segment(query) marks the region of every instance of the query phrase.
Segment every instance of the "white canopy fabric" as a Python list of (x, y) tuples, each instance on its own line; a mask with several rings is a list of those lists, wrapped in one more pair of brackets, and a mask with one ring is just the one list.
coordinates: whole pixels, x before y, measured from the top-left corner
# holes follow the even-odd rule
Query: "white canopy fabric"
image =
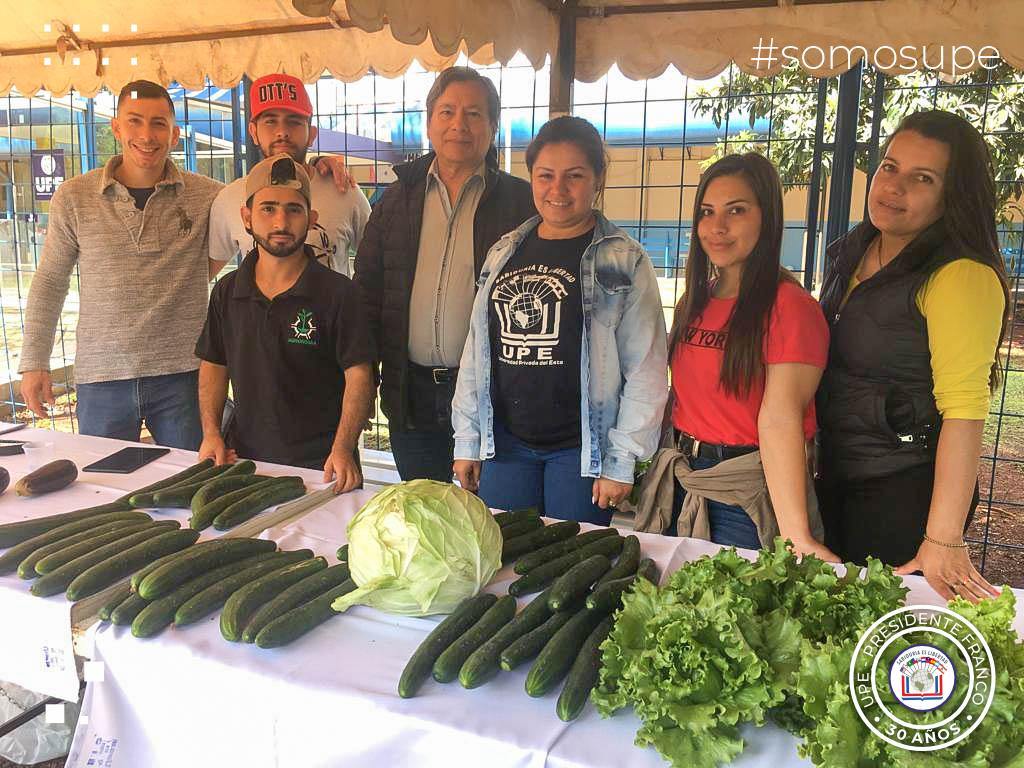
[[(1024, 69), (1024, 2), (1020, 0), (882, 0), (833, 4), (795, 4), (793, 0), (783, 0), (780, 7), (598, 16), (581, 19), (577, 29), (576, 78), (588, 82), (598, 79), (615, 63), (629, 79), (656, 78), (670, 63), (687, 75), (701, 80), (720, 73), (734, 60), (742, 70), (755, 75), (775, 74), (785, 65), (780, 47), (788, 45), (804, 70), (818, 76), (833, 76), (846, 70), (866, 51), (869, 63), (890, 74), (905, 74), (913, 69), (938, 69), (950, 75), (974, 70), (984, 65), (977, 55), (994, 51), (1016, 69)], [(629, 6), (645, 4), (645, 0), (582, 0), (596, 12), (606, 5)], [(778, 60), (769, 66), (767, 45), (776, 44)], [(699, 0), (677, 0), (659, 5), (692, 6)], [(762, 43), (760, 67), (753, 59), (757, 44)], [(954, 48), (958, 66), (954, 73)]]
[[(288, 0), (188, 0), (146, 3), (135, 0), (0, 0), (0, 94), (14, 89), (26, 95), (44, 89), (60, 96), (72, 89), (91, 97), (105, 85), (115, 91), (131, 80), (146, 79), (165, 84), (175, 81), (188, 88), (202, 88), (207, 77), (218, 87), (236, 85), (245, 73), (254, 77), (271, 72), (289, 72), (310, 83), (326, 72), (343, 81), (359, 80), (370, 68), (387, 77), (400, 76), (416, 59), (428, 70), (439, 70), (451, 65), (463, 50), (476, 63), (507, 62), (521, 49), (539, 69), (557, 42), (557, 19), (536, 0), (404, 0), (399, 3), (338, 1), (331, 17), (308, 18), (296, 11)], [(55, 49), (55, 44), (65, 49), (63, 59)], [(381, 23), (385, 12), (391, 24)]]
[[(371, 68), (384, 76), (400, 76), (415, 59), (430, 71), (448, 67), (463, 50), (477, 63), (507, 62), (520, 50), (538, 69), (558, 48), (557, 0), (336, 0), (330, 16), (310, 18), (296, 11), (289, 0), (227, 0), (142, 3), (135, 0), (0, 0), (0, 92), (33, 93), (41, 88), (60, 95), (72, 89), (91, 96), (105, 85), (115, 90), (128, 81), (140, 78), (198, 88), (209, 78), (218, 87), (232, 86), (243, 77), (284, 70), (311, 82), (326, 72), (343, 81), (358, 80)], [(808, 0), (672, 0), (652, 6), (648, 0), (581, 0), (577, 13), (576, 77), (589, 82), (598, 79), (614, 64), (631, 79), (655, 77), (671, 64), (687, 75), (706, 79), (724, 70), (732, 60), (752, 74), (771, 75), (784, 65), (782, 46), (789, 45), (802, 67), (816, 75), (833, 75), (844, 70), (866, 50), (870, 61), (886, 72), (905, 72), (911, 45), (918, 64), (951, 72), (955, 47), (960, 71), (983, 65), (976, 54), (995, 52), (1018, 69), (1024, 69), (1024, 3), (1019, 0), (866, 0), (859, 2)], [(776, 62), (752, 60), (757, 42), (776, 45)], [(829, 57), (831, 46), (851, 47), (852, 56), (842, 48)], [(631, 13), (652, 8), (670, 9), (655, 13)], [(759, 3), (767, 7), (736, 9)]]

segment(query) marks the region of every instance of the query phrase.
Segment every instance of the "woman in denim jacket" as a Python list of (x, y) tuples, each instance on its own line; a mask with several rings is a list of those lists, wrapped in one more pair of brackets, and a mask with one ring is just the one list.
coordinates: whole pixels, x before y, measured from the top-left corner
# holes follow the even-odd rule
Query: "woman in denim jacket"
[(663, 410), (668, 395), (666, 330), (654, 268), (642, 247), (593, 208), (604, 183), (607, 160), (601, 138), (592, 125), (578, 117), (561, 117), (544, 125), (525, 153), (538, 215), (501, 239), (490, 250), (480, 276), (453, 404), (455, 443), (454, 471), (462, 487), (478, 491), (488, 506), (507, 509), (535, 506), (548, 516), (608, 525), (612, 508), (631, 492), (636, 461), (649, 458), (657, 447)]

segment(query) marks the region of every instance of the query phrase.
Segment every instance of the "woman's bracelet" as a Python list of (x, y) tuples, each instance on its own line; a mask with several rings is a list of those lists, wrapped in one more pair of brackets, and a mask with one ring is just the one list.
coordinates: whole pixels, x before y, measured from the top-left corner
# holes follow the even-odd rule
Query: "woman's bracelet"
[(962, 541), (959, 543), (946, 543), (932, 538), (925, 533), (923, 536), (924, 540), (936, 545), (948, 548), (960, 549), (969, 547), (967, 543)]

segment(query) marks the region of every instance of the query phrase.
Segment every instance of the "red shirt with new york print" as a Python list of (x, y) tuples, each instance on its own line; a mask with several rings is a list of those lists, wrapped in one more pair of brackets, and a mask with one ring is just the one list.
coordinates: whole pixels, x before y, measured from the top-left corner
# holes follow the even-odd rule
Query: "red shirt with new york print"
[[(759, 445), (757, 422), (764, 391), (764, 378), (755, 381), (745, 397), (737, 398), (724, 392), (719, 382), (729, 321), (737, 300), (711, 298), (703, 313), (683, 333), (672, 354), (671, 367), (674, 400), (672, 418), (675, 428), (704, 442), (727, 445)], [(764, 338), (763, 358), (765, 364), (802, 363), (824, 369), (827, 361), (829, 332), (822, 310), (816, 300), (797, 283), (780, 282)], [(807, 440), (813, 436), (816, 426), (813, 398), (804, 416), (804, 430)]]

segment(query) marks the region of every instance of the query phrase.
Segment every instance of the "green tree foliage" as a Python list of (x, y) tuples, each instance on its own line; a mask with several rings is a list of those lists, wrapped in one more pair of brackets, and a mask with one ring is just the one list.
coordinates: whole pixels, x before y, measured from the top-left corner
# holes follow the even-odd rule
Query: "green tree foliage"
[[(734, 68), (713, 87), (699, 89), (694, 107), (697, 114), (709, 116), (718, 127), (728, 124), (729, 134), (719, 141), (710, 163), (725, 153), (755, 150), (766, 153), (778, 167), (786, 188), (808, 183), (811, 173), (818, 102), (818, 79), (793, 66), (770, 78), (753, 77)], [(929, 72), (886, 77), (881, 132), (882, 139), (891, 133), (905, 114), (936, 107), (961, 114), (985, 134), (993, 159), (1003, 220), (1008, 220), (1015, 211), (1019, 219), (1024, 213), (1020, 203), (1024, 188), (1024, 74), (1004, 64), (990, 71), (982, 68), (951, 83)], [(861, 89), (858, 140), (857, 167), (864, 172), (871, 171), (868, 144), (875, 118), (873, 104), (876, 82), (874, 69), (865, 68)], [(837, 118), (838, 80), (833, 78), (828, 85), (825, 102), (825, 142), (832, 141)], [(757, 120), (771, 120), (771, 143), (753, 130)], [(831, 153), (822, 154), (823, 172), (828, 175), (831, 165)], [(737, 113), (749, 116), (749, 122), (736, 120)]]

